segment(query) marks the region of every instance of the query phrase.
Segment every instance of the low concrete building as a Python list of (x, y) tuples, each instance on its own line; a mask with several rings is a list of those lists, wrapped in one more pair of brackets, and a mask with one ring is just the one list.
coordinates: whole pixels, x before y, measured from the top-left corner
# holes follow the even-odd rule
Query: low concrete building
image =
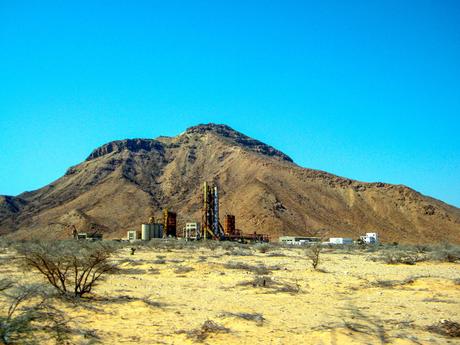
[(378, 244), (379, 242), (379, 238), (377, 233), (366, 233), (366, 235), (364, 236), (360, 236), (360, 239), (364, 242), (362, 243), (371, 244)]
[(368, 232), (367, 234), (366, 232), (366, 236), (361, 236), (358, 238), (362, 239), (360, 240), (367, 244), (378, 244), (379, 242), (379, 237), (377, 233), (375, 232)]
[(132, 231), (127, 231), (127, 240), (130, 241), (135, 241), (140, 239), (139, 232), (134, 230), (130, 230)]
[(295, 245), (306, 245), (316, 243), (321, 243), (320, 238), (314, 237), (310, 237), (290, 236), (281, 236), (283, 237), (279, 237), (279, 242), (284, 244)]
[(351, 238), (330, 238), (328, 243), (330, 244), (343, 245), (353, 244), (353, 239)]
[(196, 222), (189, 222), (185, 225), (183, 237), (187, 240), (195, 240), (199, 239), (201, 234), (201, 230), (200, 223)]
[(103, 235), (99, 233), (93, 233), (91, 234), (80, 232), (76, 234), (76, 239), (81, 240), (98, 241), (103, 239)]

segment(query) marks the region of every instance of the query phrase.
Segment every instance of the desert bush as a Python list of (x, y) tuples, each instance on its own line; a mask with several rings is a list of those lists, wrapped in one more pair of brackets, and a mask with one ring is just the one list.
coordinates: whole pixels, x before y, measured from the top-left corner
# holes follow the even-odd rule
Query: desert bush
[(38, 344), (46, 342), (48, 343), (53, 340), (57, 344), (63, 343), (68, 337), (71, 329), (67, 326), (68, 321), (63, 312), (58, 310), (51, 305), (50, 300), (50, 292), (40, 285), (20, 285), (3, 279), (0, 283), (0, 296), (2, 303), (0, 303), (0, 344)]
[(262, 265), (258, 265), (254, 266), (246, 263), (238, 262), (229, 262), (224, 264), (224, 268), (231, 269), (237, 269), (244, 270), (255, 273), (256, 274), (263, 275), (267, 275), (271, 273), (271, 271), (280, 269), (280, 267), (276, 266), (266, 267), (268, 266)]
[(449, 320), (441, 320), (441, 321), (433, 325), (427, 327), (428, 331), (432, 332), (451, 337), (460, 337), (460, 323)]
[(252, 256), (253, 254), (253, 252), (245, 248), (236, 247), (232, 247), (230, 251), (228, 251), (225, 253), (226, 255), (237, 256)]
[(414, 283), (416, 279), (421, 278), (419, 277), (409, 277), (403, 280), (379, 280), (375, 281), (372, 285), (378, 287), (392, 288), (393, 287), (406, 285)]
[(133, 268), (129, 267), (130, 268), (116, 268), (110, 272), (108, 272), (108, 274), (117, 275), (132, 275), (145, 274), (147, 271), (144, 269), (137, 268)]
[(190, 272), (194, 270), (194, 268), (193, 267), (183, 266), (179, 266), (175, 268), (174, 273), (178, 274), (182, 274)]
[(263, 275), (255, 275), (252, 280), (240, 282), (238, 285), (241, 286), (249, 286), (269, 289), (269, 291), (275, 293), (279, 292), (283, 292), (292, 294), (296, 294), (300, 292), (300, 285), (297, 283), (293, 284), (281, 281), (277, 281), (273, 279), (269, 276)]
[(442, 246), (444, 247), (434, 249), (431, 254), (430, 257), (432, 260), (444, 262), (456, 262), (460, 261), (460, 249), (459, 247), (449, 246)]
[(263, 244), (259, 244), (255, 245), (255, 249), (261, 253), (268, 253), (266, 252), (270, 251), (271, 247), (268, 243), (261, 243)]
[(185, 333), (189, 339), (199, 342), (203, 342), (207, 339), (210, 334), (223, 333), (230, 333), (231, 331), (230, 329), (218, 324), (211, 320), (207, 320), (198, 328), (193, 330), (187, 331), (179, 331), (176, 333)]
[(424, 257), (418, 256), (417, 254), (409, 252), (400, 251), (386, 250), (388, 251), (384, 251), (382, 255), (380, 256), (380, 260), (388, 264), (400, 264), (413, 265), (420, 261), (424, 260)]
[(219, 315), (221, 317), (231, 317), (238, 318), (250, 321), (254, 321), (257, 325), (258, 326), (262, 326), (265, 320), (265, 319), (262, 314), (258, 313), (238, 313), (224, 312)]
[(31, 269), (36, 271), (43, 275), (47, 282), (55, 288), (62, 294), (80, 297), (91, 292), (94, 287), (106, 274), (115, 270), (116, 266), (109, 261), (115, 249), (109, 245), (79, 241), (60, 241), (52, 242), (27, 243), (17, 249), (22, 256), (25, 269)]
[(284, 253), (278, 252), (271, 252), (266, 255), (269, 257), (285, 257), (286, 255)]
[(308, 247), (306, 251), (306, 254), (308, 258), (311, 262), (312, 267), (316, 270), (320, 260), (320, 254), (323, 249), (324, 248), (320, 245), (322, 244), (313, 244)]
[(155, 259), (157, 260), (153, 260), (152, 263), (155, 264), (166, 264), (166, 260), (162, 259)]

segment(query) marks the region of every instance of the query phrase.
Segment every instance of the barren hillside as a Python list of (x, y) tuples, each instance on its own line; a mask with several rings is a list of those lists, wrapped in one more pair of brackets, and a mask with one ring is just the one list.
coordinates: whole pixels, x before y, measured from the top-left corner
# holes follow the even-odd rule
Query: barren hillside
[(203, 181), (216, 182), (221, 188), (221, 214), (229, 213), (237, 215), (237, 227), (246, 232), (265, 232), (275, 237), (285, 234), (308, 234), (324, 228), (327, 235), (356, 237), (368, 231), (378, 231), (384, 241), (412, 242), (445, 241), (460, 242), (460, 209), (423, 195), (405, 186), (380, 183), (365, 183), (298, 166), (284, 153), (238, 132), (225, 125), (208, 124), (191, 127), (177, 137), (160, 137), (156, 139), (130, 139), (111, 142), (94, 150), (84, 162), (68, 169), (64, 176), (41, 189), (16, 196), (0, 197), (0, 233), (19, 238), (61, 238), (69, 236), (69, 229), (62, 224), (74, 224), (80, 232), (96, 228), (113, 238), (124, 236), (127, 230), (139, 228), (152, 212), (159, 216), (162, 208), (168, 207), (178, 212), (179, 228), (187, 221), (200, 220), (200, 194)]

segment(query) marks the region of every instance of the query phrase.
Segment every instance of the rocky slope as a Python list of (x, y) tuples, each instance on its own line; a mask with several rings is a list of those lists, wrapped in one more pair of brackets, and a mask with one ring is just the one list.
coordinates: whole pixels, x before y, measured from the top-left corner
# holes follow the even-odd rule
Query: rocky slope
[(384, 241), (413, 242), (445, 241), (460, 242), (460, 209), (423, 195), (405, 186), (380, 183), (365, 183), (297, 166), (287, 155), (259, 141), (250, 138), (224, 125), (209, 124), (192, 127), (177, 137), (160, 137), (156, 139), (130, 139), (111, 142), (94, 150), (84, 162), (68, 169), (64, 176), (41, 189), (14, 197), (0, 197), (0, 233), (19, 238), (63, 238), (69, 235), (69, 224), (75, 225), (79, 231), (102, 230), (108, 238), (125, 236), (127, 230), (136, 229), (154, 212), (159, 218), (162, 208), (168, 207), (178, 212), (179, 228), (187, 221), (200, 220), (200, 201), (202, 181), (216, 182), (221, 188), (221, 214), (230, 213), (237, 216), (237, 227), (247, 232), (265, 232), (275, 237), (285, 234), (307, 235), (322, 230), (324, 235), (356, 237), (366, 232), (379, 232)]

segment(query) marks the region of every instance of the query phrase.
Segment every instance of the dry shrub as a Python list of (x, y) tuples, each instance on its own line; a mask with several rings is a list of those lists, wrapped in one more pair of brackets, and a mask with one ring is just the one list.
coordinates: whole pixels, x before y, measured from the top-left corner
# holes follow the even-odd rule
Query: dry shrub
[(435, 249), (431, 254), (431, 259), (436, 261), (447, 262), (456, 262), (460, 261), (460, 248), (458, 247), (454, 247), (446, 246), (444, 247)]
[(179, 266), (175, 268), (174, 273), (178, 274), (182, 274), (190, 272), (194, 270), (194, 268), (193, 267), (183, 266)]
[(261, 244), (257, 244), (255, 247), (255, 249), (261, 253), (267, 253), (270, 249), (271, 251), (271, 247), (268, 243), (265, 243)]
[(281, 268), (277, 266), (266, 267), (268, 266), (263, 265), (259, 265), (255, 266), (240, 262), (229, 262), (224, 264), (224, 267), (228, 269), (236, 269), (245, 270), (260, 275), (266, 275), (271, 274), (272, 269), (273, 270), (278, 270)]
[(441, 321), (433, 325), (427, 327), (428, 331), (432, 332), (451, 337), (460, 337), (460, 323), (449, 320), (441, 320)]
[(47, 289), (40, 285), (21, 285), (3, 279), (0, 283), (0, 292), (2, 303), (0, 303), (0, 344), (29, 344), (48, 343), (53, 342), (57, 344), (65, 343), (71, 331), (68, 325), (68, 320), (63, 312), (53, 307), (50, 301), (51, 293)]
[(198, 328), (193, 330), (187, 331), (180, 331), (176, 333), (185, 333), (189, 339), (199, 342), (204, 342), (211, 334), (226, 333), (230, 333), (231, 331), (230, 329), (218, 324), (211, 320), (207, 320)]
[(414, 283), (417, 278), (418, 277), (409, 277), (403, 280), (379, 280), (375, 281), (372, 285), (378, 287), (392, 288), (393, 287), (406, 285)]
[(253, 254), (253, 252), (247, 249), (235, 247), (225, 253), (226, 255), (237, 256), (252, 256)]
[(320, 260), (320, 254), (323, 249), (322, 245), (320, 244), (311, 244), (313, 245), (309, 245), (309, 247), (306, 251), (306, 254), (309, 259), (311, 262), (312, 267), (316, 270)]
[(265, 319), (262, 314), (258, 313), (237, 313), (225, 312), (220, 314), (220, 317), (231, 317), (238, 318), (250, 321), (254, 321), (257, 325), (258, 326), (262, 326), (265, 320)]
[(385, 251), (379, 259), (388, 264), (398, 264), (415, 265), (416, 263), (417, 262), (422, 261), (422, 257), (419, 257), (417, 254), (408, 252), (398, 251)]
[(262, 288), (269, 289), (269, 291), (275, 293), (279, 292), (283, 292), (292, 294), (296, 294), (300, 292), (300, 285), (297, 283), (293, 284), (285, 282), (277, 281), (268, 276), (255, 276), (252, 280), (248, 281), (241, 282), (237, 285), (244, 286), (249, 286)]
[(18, 248), (18, 251), (22, 256), (25, 269), (37, 271), (44, 276), (48, 283), (58, 290), (62, 294), (80, 297), (91, 292), (96, 285), (106, 274), (114, 271), (116, 266), (108, 260), (116, 250), (112, 247), (101, 243), (94, 243), (78, 241), (58, 241), (52, 242), (26, 243)]
[(162, 259), (156, 259), (158, 260), (153, 260), (152, 263), (155, 264), (166, 264), (166, 260)]
[(269, 257), (285, 257), (286, 255), (284, 253), (278, 252), (271, 252), (266, 255)]

